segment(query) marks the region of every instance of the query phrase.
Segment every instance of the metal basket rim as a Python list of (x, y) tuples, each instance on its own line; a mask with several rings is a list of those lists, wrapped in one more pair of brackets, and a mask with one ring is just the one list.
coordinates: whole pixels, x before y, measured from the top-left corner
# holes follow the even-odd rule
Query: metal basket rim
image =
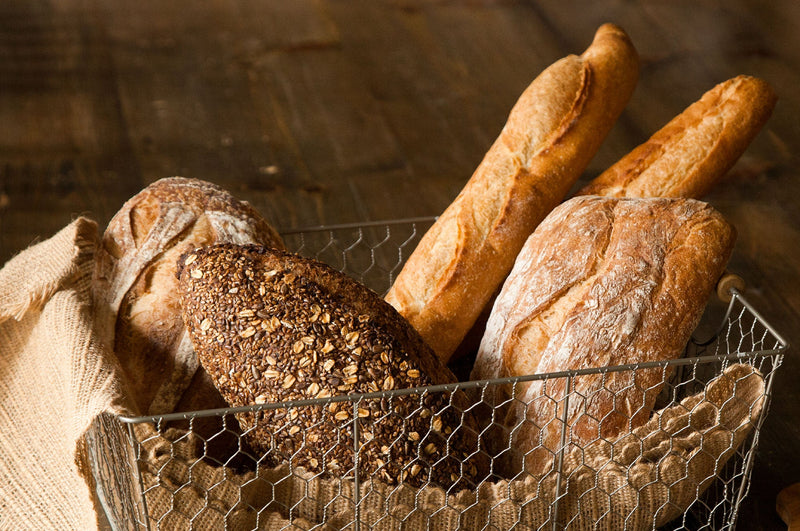
[[(478, 389), (492, 385), (515, 384), (525, 382), (563, 378), (596, 374), (603, 374), (652, 368), (706, 364), (724, 361), (750, 359), (761, 357), (780, 355), (788, 348), (789, 344), (748, 301), (739, 291), (733, 288), (727, 311), (721, 322), (723, 326), (728, 318), (735, 302), (738, 301), (774, 336), (778, 343), (777, 348), (749, 352), (678, 358), (612, 366), (594, 367), (511, 377), (466, 381), (428, 386), (364, 393), (357, 393), (328, 397), (286, 401), (281, 402), (153, 415), (114, 415), (122, 422), (128, 424), (167, 422), (212, 416), (286, 408), (329, 404), (333, 402), (344, 402), (357, 403), (361, 401), (413, 394), (421, 394), (439, 392), (453, 392), (457, 390)], [(424, 216), (420, 217), (288, 228), (278, 231), (283, 235), (290, 235), (341, 230), (350, 230), (418, 223), (428, 223), (436, 220), (437, 216)], [(719, 337), (721, 327), (711, 339), (712, 341)]]
[(439, 216), (421, 216), (417, 217), (405, 218), (346, 223), (339, 223), (327, 225), (319, 225), (279, 228), (278, 233), (284, 235), (294, 235), (298, 234), (342, 230), (381, 227), (385, 227), (404, 224), (425, 223), (434, 222)]
[(423, 395), (431, 393), (463, 391), (471, 389), (479, 389), (494, 385), (514, 384), (526, 382), (564, 378), (597, 374), (603, 374), (646, 369), (710, 364), (725, 361), (748, 360), (757, 358), (782, 355), (788, 347), (783, 343), (779, 348), (737, 353), (677, 358), (666, 360), (611, 366), (595, 367), (512, 377), (478, 380), (366, 393), (356, 393), (320, 398), (315, 398), (233, 407), (153, 415), (132, 416), (116, 415), (121, 422), (129, 424), (168, 422), (198, 418), (259, 411), (325, 405), (335, 402), (358, 403), (362, 401), (416, 394)]

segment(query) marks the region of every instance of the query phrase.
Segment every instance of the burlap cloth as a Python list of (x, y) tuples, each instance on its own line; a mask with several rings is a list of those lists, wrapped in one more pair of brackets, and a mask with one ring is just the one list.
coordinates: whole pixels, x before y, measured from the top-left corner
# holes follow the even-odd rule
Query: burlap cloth
[[(358, 517), (362, 529), (536, 529), (554, 519), (568, 529), (640, 529), (660, 526), (683, 513), (705, 490), (755, 426), (763, 408), (764, 378), (749, 365), (733, 364), (698, 393), (655, 413), (647, 424), (616, 441), (599, 441), (586, 448), (572, 449), (564, 457), (562, 474), (483, 483), (477, 490), (448, 493), (434, 485), (420, 489), (368, 481), (361, 483), (358, 497), (352, 481), (323, 479), (283, 467), (236, 472), (201, 460), (192, 434), (176, 429), (157, 431), (147, 423), (134, 428), (143, 450), (142, 476), (150, 523), (157, 529), (255, 529), (348, 529)], [(0, 529), (94, 529), (101, 525), (83, 439), (94, 418), (104, 412), (125, 414), (123, 384), (116, 378), (115, 363), (106, 339), (98, 336), (93, 327), (89, 291), (97, 225), (81, 217), (54, 236), (20, 253), (0, 270), (0, 496)]]
[(108, 346), (93, 332), (90, 293), (93, 255), (97, 238), (97, 225), (90, 220), (80, 217), (52, 237), (18, 254), (0, 270), (0, 435), (0, 529), (93, 529), (98, 522), (91, 492), (91, 481), (81, 441), (93, 418), (103, 411), (118, 411), (120, 392), (107, 353)]

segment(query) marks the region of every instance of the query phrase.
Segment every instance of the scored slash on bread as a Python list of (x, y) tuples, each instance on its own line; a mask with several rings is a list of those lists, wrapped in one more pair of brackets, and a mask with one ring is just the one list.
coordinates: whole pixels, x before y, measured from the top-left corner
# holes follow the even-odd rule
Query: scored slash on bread
[[(387, 303), (363, 285), (320, 262), (270, 248), (221, 244), (194, 250), (179, 262), (180, 291), (184, 320), (201, 363), (227, 402), (233, 407), (361, 393), (372, 393), (455, 382), (455, 378), (408, 323)], [(356, 420), (353, 403), (347, 402), (240, 413), (236, 416), (249, 444), (272, 463), (287, 462), (314, 472), (349, 474), (354, 466), (353, 421), (359, 422), (359, 473), (393, 483), (403, 480), (419, 485), (431, 480), (442, 485), (473, 486), (478, 469), (469, 457), (475, 446), (469, 413), (462, 413), (466, 398), (462, 391), (391, 396), (359, 401)]]
[(423, 237), (397, 277), (386, 298), (417, 330), (443, 361), (447, 362), (510, 270), (519, 249), (536, 226), (566, 195), (590, 161), (631, 96), (638, 76), (638, 56), (627, 35), (618, 27), (607, 23), (599, 28), (591, 44), (582, 55), (565, 57), (544, 70), (523, 93), (512, 109), (502, 131), (462, 191)]
[[(488, 379), (593, 367), (607, 367), (679, 358), (701, 317), (707, 301), (730, 258), (735, 238), (734, 228), (710, 205), (693, 199), (617, 198), (582, 196), (563, 203), (548, 216), (526, 242), (492, 309), (472, 374), (472, 379)], [(521, 452), (537, 449), (526, 456), (525, 469), (540, 474), (560, 447), (562, 430), (567, 429), (567, 444), (583, 445), (600, 438), (612, 440), (621, 433), (647, 421), (666, 373), (660, 368), (576, 376), (569, 391), (568, 426), (561, 425), (563, 402), (567, 395), (566, 378), (515, 384), (516, 406), (507, 409), (506, 425), (514, 428), (514, 440), (502, 442)], [(508, 385), (488, 395), (496, 404), (502, 403), (512, 392)]]
[(612, 197), (680, 197), (699, 198), (706, 194), (736, 162), (769, 118), (778, 98), (768, 83), (755, 77), (740, 75), (715, 86), (643, 143), (606, 170), (579, 191), (577, 195), (600, 195)]

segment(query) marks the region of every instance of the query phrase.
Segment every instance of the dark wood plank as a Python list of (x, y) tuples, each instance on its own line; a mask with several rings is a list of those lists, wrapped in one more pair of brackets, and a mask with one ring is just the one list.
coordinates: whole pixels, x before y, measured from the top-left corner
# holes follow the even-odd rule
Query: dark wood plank
[(64, 226), (77, 214), (87, 213), (103, 224), (118, 207), (113, 200), (113, 196), (126, 197), (139, 188), (136, 168), (123, 119), (115, 97), (116, 81), (102, 27), (78, 10), (58, 13), (45, 3), (4, 3), (0, 9), (3, 30), (0, 34), (0, 96), (0, 228), (0, 260), (5, 260), (37, 239), (48, 236)]

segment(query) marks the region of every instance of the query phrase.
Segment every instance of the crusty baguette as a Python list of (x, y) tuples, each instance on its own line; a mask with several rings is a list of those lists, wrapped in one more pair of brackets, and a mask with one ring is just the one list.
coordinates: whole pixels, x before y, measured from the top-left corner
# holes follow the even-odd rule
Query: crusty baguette
[(607, 24), (599, 28), (592, 43), (581, 56), (570, 55), (545, 69), (523, 93), (511, 111), (505, 127), (459, 195), (424, 236), (397, 277), (386, 298), (414, 326), (442, 360), (446, 362), (504, 279), (524, 241), (551, 209), (561, 202), (594, 155), (629, 99), (638, 78), (638, 56), (627, 35), (618, 27)]
[(159, 414), (171, 412), (177, 408), (203, 409), (223, 407), (225, 403), (202, 372), (183, 325), (177, 290), (176, 261), (181, 254), (198, 246), (219, 242), (254, 243), (283, 247), (280, 237), (263, 217), (250, 205), (237, 199), (217, 185), (197, 179), (172, 177), (156, 181), (128, 200), (109, 223), (97, 254), (93, 288), (98, 324), (106, 337), (113, 338), (113, 349), (119, 359), (135, 413), (141, 414)]
[[(734, 228), (710, 205), (694, 199), (582, 197), (573, 198), (556, 208), (526, 242), (493, 308), (472, 375), (475, 380), (666, 360), (680, 357), (730, 256), (735, 238)], [(665, 375), (661, 368), (579, 376), (574, 379), (570, 395), (567, 440), (581, 445), (601, 437), (611, 438), (646, 421)], [(546, 382), (539, 380), (502, 388), (486, 395), (499, 404), (514, 392), (520, 406), (508, 409), (507, 427), (520, 423), (511, 446), (523, 453), (542, 444), (543, 449), (527, 455), (526, 469), (537, 472), (560, 445), (566, 378), (556, 378)]]
[(749, 76), (741, 75), (717, 85), (652, 136), (649, 140), (636, 148), (581, 189), (577, 195), (600, 195), (614, 197), (677, 197), (700, 198), (710, 190), (736, 162), (769, 118), (778, 98), (766, 81)]

